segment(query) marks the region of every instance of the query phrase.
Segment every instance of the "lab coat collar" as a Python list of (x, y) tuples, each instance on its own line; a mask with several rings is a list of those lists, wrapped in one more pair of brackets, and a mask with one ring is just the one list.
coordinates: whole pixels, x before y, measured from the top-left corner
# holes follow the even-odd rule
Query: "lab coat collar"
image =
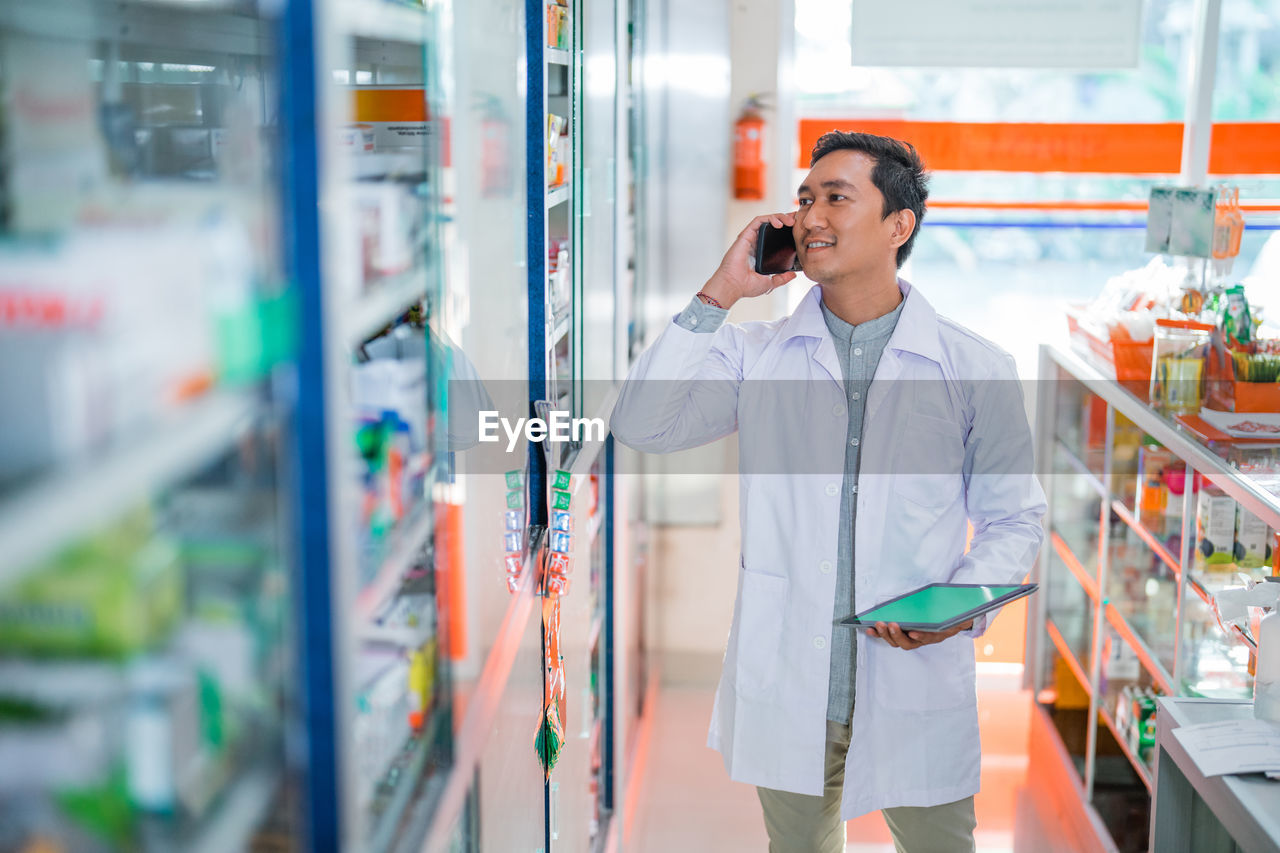
[[(897, 280), (904, 297), (902, 312), (886, 349), (913, 353), (940, 364), (942, 357), (937, 314), (922, 294), (903, 278)], [(819, 341), (819, 360), (825, 348), (832, 348), (832, 358), (834, 353), (830, 332), (823, 316), (821, 304), (821, 286), (814, 285), (783, 325), (781, 338), (810, 337)]]

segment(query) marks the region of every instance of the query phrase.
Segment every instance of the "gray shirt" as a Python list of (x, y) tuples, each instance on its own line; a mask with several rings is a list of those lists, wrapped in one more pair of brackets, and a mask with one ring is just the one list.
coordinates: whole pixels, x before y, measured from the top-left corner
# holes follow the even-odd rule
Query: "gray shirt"
[[(855, 612), (854, 591), (854, 531), (861, 437), (868, 391), (884, 349), (895, 328), (905, 300), (889, 313), (854, 327), (835, 315), (822, 303), (824, 318), (833, 340), (842, 371), (849, 415), (846, 439), (837, 559), (837, 581), (833, 615), (836, 620)], [(832, 632), (827, 720), (847, 725), (851, 720), (856, 672), (856, 627), (834, 624)], [(728, 312), (706, 304), (695, 296), (674, 321), (683, 328), (700, 333), (713, 333), (721, 327)]]
[[(895, 328), (905, 300), (887, 314), (855, 326), (839, 318), (822, 303), (823, 315), (834, 342), (843, 375), (848, 414), (837, 558), (837, 581), (833, 617), (837, 620), (856, 612), (854, 597), (854, 539), (861, 440), (868, 390), (885, 347)], [(847, 725), (851, 719), (856, 671), (856, 627), (834, 624), (832, 630), (829, 689), (827, 719)]]

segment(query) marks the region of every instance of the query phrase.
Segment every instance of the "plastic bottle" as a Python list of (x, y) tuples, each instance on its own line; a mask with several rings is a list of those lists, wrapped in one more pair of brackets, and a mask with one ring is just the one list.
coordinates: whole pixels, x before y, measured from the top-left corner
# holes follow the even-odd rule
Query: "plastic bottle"
[(1280, 583), (1272, 582), (1265, 585), (1276, 588), (1276, 597), (1269, 612), (1260, 620), (1257, 638), (1258, 648), (1255, 675), (1254, 698), (1254, 717), (1280, 724)]

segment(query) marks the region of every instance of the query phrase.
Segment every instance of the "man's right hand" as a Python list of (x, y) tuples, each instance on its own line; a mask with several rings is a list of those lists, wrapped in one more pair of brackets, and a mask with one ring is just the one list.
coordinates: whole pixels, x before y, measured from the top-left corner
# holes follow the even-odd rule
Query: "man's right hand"
[(706, 294), (726, 308), (730, 307), (739, 299), (765, 294), (792, 281), (796, 276), (795, 271), (770, 276), (757, 274), (752, 267), (759, 227), (767, 222), (779, 228), (791, 228), (796, 220), (794, 212), (757, 216), (738, 236), (722, 260), (721, 264), (702, 290)]

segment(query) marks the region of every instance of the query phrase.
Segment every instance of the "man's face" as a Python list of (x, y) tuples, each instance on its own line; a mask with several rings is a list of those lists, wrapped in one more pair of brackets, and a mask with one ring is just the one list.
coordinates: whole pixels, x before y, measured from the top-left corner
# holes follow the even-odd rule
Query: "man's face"
[(861, 151), (838, 150), (826, 155), (816, 163), (798, 191), (799, 205), (793, 232), (805, 275), (815, 282), (826, 284), (874, 273), (896, 266), (895, 230), (898, 216), (883, 217), (883, 195), (872, 182), (871, 175), (875, 160)]

